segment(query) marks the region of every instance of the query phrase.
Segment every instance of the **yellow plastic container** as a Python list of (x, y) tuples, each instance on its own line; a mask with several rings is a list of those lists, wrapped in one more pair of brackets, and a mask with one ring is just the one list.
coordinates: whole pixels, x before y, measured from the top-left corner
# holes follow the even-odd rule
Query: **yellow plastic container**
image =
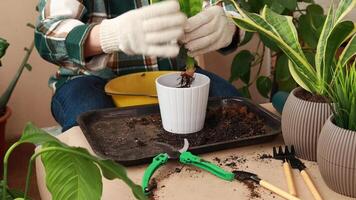
[(105, 87), (105, 91), (107, 94), (112, 96), (114, 102), (117, 107), (125, 107), (141, 105), (153, 104), (158, 103), (155, 81), (161, 75), (174, 72), (175, 71), (153, 71), (151, 72), (145, 72), (135, 73), (118, 77), (118, 78), (113, 79), (107, 83)]

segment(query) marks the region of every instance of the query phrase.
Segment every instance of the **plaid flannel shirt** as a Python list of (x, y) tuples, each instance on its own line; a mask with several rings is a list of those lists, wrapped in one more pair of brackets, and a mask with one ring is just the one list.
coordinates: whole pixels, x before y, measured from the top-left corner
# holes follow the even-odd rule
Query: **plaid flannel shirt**
[[(113, 18), (133, 9), (141, 7), (149, 4), (149, 0), (40, 0), (38, 7), (40, 14), (36, 24), (35, 35), (35, 43), (38, 51), (42, 58), (60, 67), (56, 74), (49, 78), (49, 85), (54, 91), (67, 81), (76, 77), (86, 75), (94, 75), (109, 80), (118, 76), (136, 72), (162, 70), (183, 70), (185, 64), (182, 50), (176, 58), (161, 58), (138, 55), (127, 55), (120, 51), (110, 54), (104, 54), (98, 55), (88, 58), (84, 58), (84, 44), (89, 32), (93, 26), (108, 18)], [(232, 47), (225, 48), (224, 52), (236, 48), (233, 44)]]

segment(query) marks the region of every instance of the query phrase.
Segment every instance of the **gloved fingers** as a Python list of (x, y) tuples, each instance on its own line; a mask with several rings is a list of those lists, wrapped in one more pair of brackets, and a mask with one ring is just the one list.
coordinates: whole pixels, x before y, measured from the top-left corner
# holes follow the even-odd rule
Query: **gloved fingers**
[(179, 26), (183, 26), (186, 22), (187, 18), (186, 17), (183, 13), (178, 12), (171, 15), (169, 15), (158, 17), (152, 18), (144, 21), (143, 24), (143, 31), (148, 32), (152, 32), (162, 30), (169, 28)]
[(186, 33), (182, 41), (182, 42), (186, 43), (202, 37), (207, 36), (211, 34), (216, 31), (216, 26), (218, 22), (217, 18), (214, 18), (213, 20), (203, 25), (199, 28), (194, 30), (191, 32)]
[(166, 44), (164, 45), (156, 45), (148, 46), (146, 54), (151, 56), (164, 57), (176, 57), (178, 54), (180, 49), (178, 45), (176, 44)]
[(184, 46), (190, 51), (193, 52), (207, 47), (215, 43), (223, 34), (224, 29), (219, 29), (221, 30), (216, 31), (209, 35), (201, 38), (199, 38), (188, 43)]
[(146, 6), (138, 10), (142, 15), (143, 19), (147, 19), (155, 17), (158, 17), (171, 14), (180, 12), (180, 7), (179, 3), (175, 0), (168, 0), (170, 1), (165, 1)]
[(214, 15), (212, 14), (207, 10), (204, 11), (188, 19), (185, 27), (184, 28), (185, 32), (191, 32), (196, 29), (205, 24), (209, 23), (214, 17)]
[(208, 46), (208, 47), (201, 49), (200, 49), (196, 51), (191, 52), (191, 51), (188, 52), (188, 56), (193, 57), (194, 57), (210, 52), (216, 50), (215, 47), (216, 46)]
[(177, 41), (184, 33), (183, 29), (177, 27), (175, 28), (166, 30), (159, 32), (147, 33), (145, 39), (146, 43), (151, 44), (163, 43), (167, 43), (171, 41)]

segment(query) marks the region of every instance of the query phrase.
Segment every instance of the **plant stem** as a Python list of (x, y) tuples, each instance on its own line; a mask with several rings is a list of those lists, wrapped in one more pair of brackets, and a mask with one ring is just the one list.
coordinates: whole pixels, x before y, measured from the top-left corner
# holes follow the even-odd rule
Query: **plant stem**
[(10, 156), (10, 155), (15, 148), (21, 144), (23, 143), (21, 142), (16, 142), (7, 150), (3, 160), (3, 165), (4, 169), (3, 174), (3, 189), (2, 200), (6, 200), (7, 190), (7, 186), (8, 170), (8, 160)]
[(5, 91), (0, 97), (0, 109), (3, 108), (5, 108), (8, 102), (15, 87), (23, 71), (23, 70), (28, 63), (29, 58), (34, 48), (34, 42), (33, 40), (30, 46), (30, 47), (25, 49), (26, 52), (21, 64), (18, 69), (14, 77)]
[(193, 57), (187, 56), (186, 61), (186, 70), (195, 70), (195, 59)]

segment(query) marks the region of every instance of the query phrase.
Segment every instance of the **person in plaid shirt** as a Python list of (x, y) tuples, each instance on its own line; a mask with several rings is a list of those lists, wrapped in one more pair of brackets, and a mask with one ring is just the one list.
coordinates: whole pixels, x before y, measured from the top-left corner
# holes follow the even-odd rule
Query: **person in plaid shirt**
[[(212, 51), (218, 50), (224, 53), (236, 49), (239, 39), (239, 31), (230, 19), (226, 17), (223, 8), (219, 6), (210, 6), (197, 15), (189, 19), (181, 12), (177, 1), (171, 0), (149, 5), (149, 0), (40, 0), (38, 7), (40, 13), (35, 31), (35, 45), (42, 58), (60, 67), (57, 73), (49, 79), (49, 84), (54, 92), (51, 105), (52, 113), (57, 122), (61, 125), (63, 132), (76, 125), (76, 119), (79, 114), (90, 110), (103, 108), (114, 107), (112, 99), (104, 93), (104, 87), (107, 81), (121, 75), (144, 71), (167, 70), (184, 70), (185, 61), (184, 54), (178, 43), (183, 43), (187, 50), (189, 55), (196, 56)], [(210, 96), (239, 96), (239, 92), (228, 82), (214, 74), (198, 68), (197, 72), (207, 75), (211, 80)]]

